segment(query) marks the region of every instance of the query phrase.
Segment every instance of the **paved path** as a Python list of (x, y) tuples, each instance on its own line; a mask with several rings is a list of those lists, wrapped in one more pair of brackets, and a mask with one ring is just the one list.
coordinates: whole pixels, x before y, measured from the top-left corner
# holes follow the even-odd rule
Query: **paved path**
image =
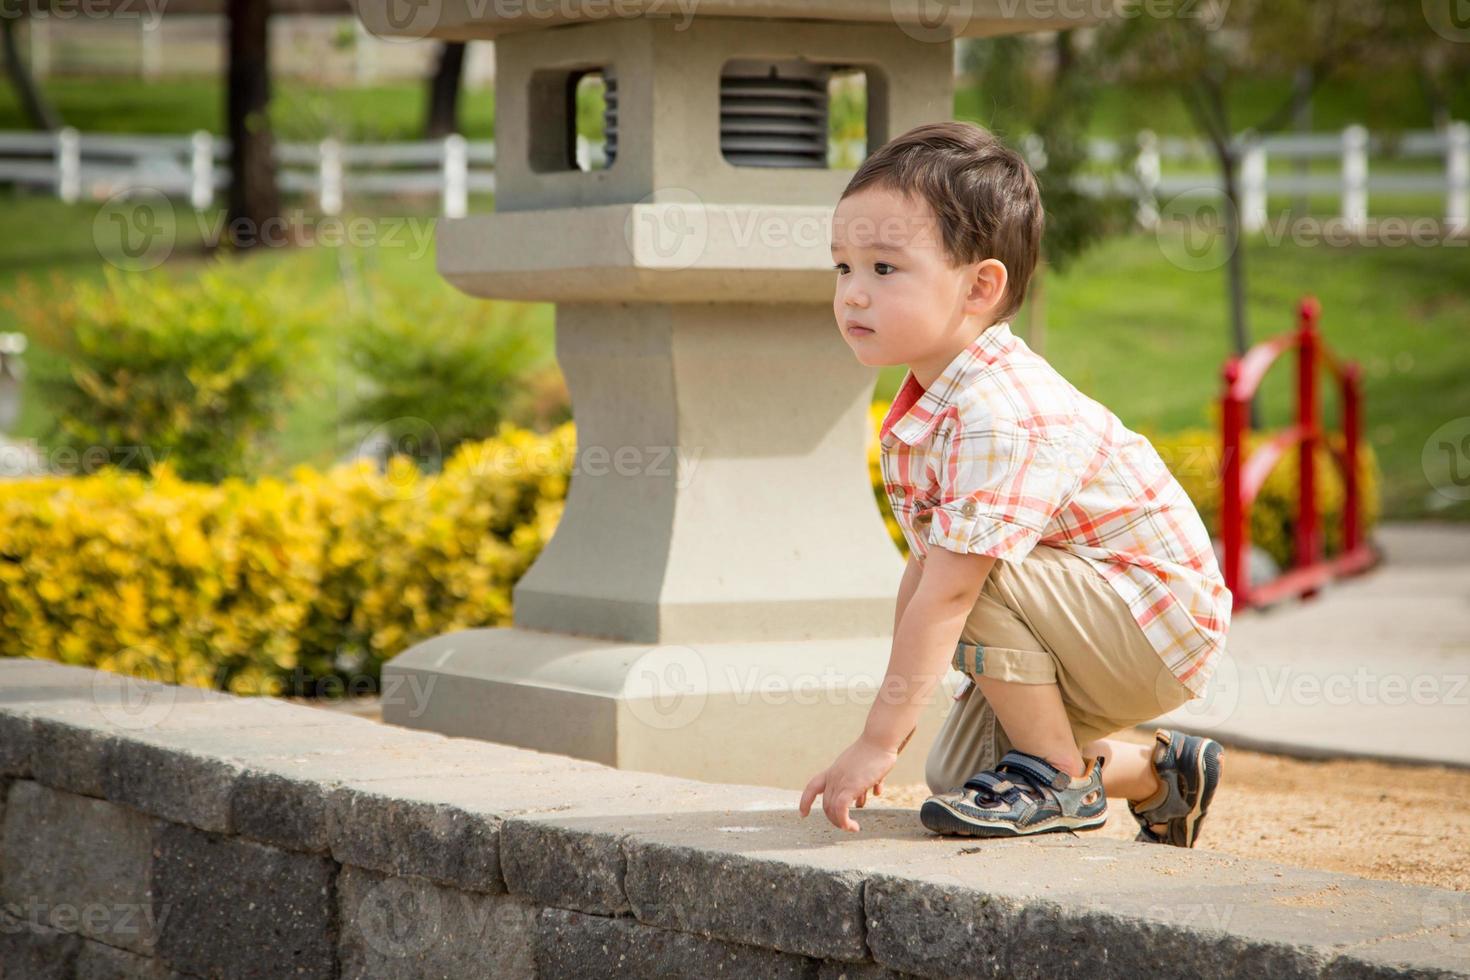
[(1387, 555), (1378, 570), (1330, 585), (1315, 598), (1239, 615), (1232, 626), (1227, 657), (1212, 695), (1166, 716), (1167, 722), (1190, 731), (1207, 732), (1231, 744), (1309, 756), (1368, 756), (1470, 767), (1470, 524), (1402, 524), (1380, 527), (1375, 538)]

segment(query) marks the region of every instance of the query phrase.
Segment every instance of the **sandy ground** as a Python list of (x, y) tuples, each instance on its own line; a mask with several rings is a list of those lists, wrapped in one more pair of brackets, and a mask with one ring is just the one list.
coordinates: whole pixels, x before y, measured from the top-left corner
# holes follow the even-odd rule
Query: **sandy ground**
[[(1429, 766), (1410, 766), (1351, 760), (1309, 761), (1227, 747), (1221, 784), (1195, 847), (1308, 868), (1470, 891), (1470, 771)], [(1111, 801), (1107, 825), (1089, 833), (1131, 841), (1138, 830), (1123, 801)], [(930, 794), (926, 785), (888, 786), (882, 798), (870, 798), (870, 805), (912, 807), (915, 811)], [(353, 701), (315, 702), (315, 706), (341, 710), (378, 720), (381, 716), (374, 698)], [(1150, 733), (1131, 731), (1114, 736), (1144, 743), (1151, 741)]]
[[(1346, 760), (1308, 761), (1226, 747), (1222, 781), (1196, 844), (1197, 849), (1269, 860), (1305, 868), (1343, 872), (1368, 877), (1470, 891), (1470, 771)], [(1122, 801), (1110, 801), (1108, 822), (1101, 830), (1088, 832), (1131, 841), (1138, 829)], [(886, 787), (880, 805), (917, 807), (930, 795), (926, 785)], [(1145, 743), (1151, 740), (1147, 733), (1130, 732), (1116, 736)]]

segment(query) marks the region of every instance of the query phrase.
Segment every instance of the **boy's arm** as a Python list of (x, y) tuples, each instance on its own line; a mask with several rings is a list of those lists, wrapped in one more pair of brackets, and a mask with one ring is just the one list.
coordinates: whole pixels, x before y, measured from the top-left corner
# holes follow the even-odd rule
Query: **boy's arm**
[(900, 586), (898, 621), (886, 676), (870, 711), (861, 738), (886, 751), (899, 752), (912, 734), (932, 690), (941, 682), (977, 596), (996, 559), (990, 555), (960, 554), (941, 547), (933, 547), (922, 565), (912, 561), (903, 578), (906, 585), (917, 566), (917, 579), (908, 598)]
[(923, 565), (914, 555), (910, 554), (898, 589), (893, 630), (893, 634), (896, 636), (906, 608), (916, 590), (922, 574)]

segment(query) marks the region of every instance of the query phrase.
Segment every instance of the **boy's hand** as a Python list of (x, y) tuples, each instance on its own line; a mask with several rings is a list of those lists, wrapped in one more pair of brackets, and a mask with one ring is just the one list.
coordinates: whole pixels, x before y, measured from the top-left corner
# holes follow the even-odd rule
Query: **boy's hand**
[(822, 795), (824, 812), (831, 823), (841, 829), (856, 832), (861, 827), (848, 816), (850, 806), (863, 807), (870, 788), (876, 797), (881, 795), (883, 780), (896, 763), (898, 752), (884, 749), (860, 737), (840, 755), (827, 769), (813, 777), (804, 790), (798, 809), (802, 817), (806, 817), (816, 796)]

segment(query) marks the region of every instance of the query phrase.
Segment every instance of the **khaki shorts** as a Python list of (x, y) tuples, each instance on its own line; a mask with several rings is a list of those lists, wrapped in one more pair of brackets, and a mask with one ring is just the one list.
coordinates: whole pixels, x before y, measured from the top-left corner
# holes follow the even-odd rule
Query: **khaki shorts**
[[(966, 622), (952, 662), (954, 667), (969, 674), (1028, 684), (1057, 683), (1078, 746), (1163, 715), (1194, 697), (1172, 674), (1147, 639), (1122, 598), (1092, 565), (1069, 551), (1038, 545), (1018, 564), (996, 561)], [(934, 794), (956, 791), (969, 776), (993, 767), (1013, 745), (978, 687), (972, 684), (954, 703), (933, 744), (926, 762), (926, 781)]]

